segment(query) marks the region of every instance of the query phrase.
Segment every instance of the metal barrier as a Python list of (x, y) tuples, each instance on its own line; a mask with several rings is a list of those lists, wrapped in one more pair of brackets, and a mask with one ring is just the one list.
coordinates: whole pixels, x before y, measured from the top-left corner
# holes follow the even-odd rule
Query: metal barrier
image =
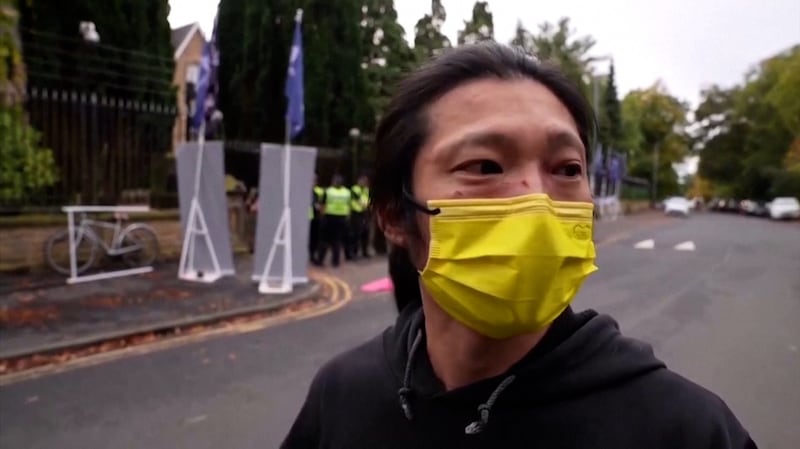
[(152, 266), (125, 269), (100, 273), (84, 276), (80, 276), (77, 269), (76, 240), (76, 235), (75, 214), (84, 213), (109, 213), (120, 214), (148, 212), (150, 210), (149, 206), (66, 206), (61, 209), (67, 214), (70, 258), (70, 276), (66, 282), (72, 284), (119, 277), (147, 273), (153, 270)]

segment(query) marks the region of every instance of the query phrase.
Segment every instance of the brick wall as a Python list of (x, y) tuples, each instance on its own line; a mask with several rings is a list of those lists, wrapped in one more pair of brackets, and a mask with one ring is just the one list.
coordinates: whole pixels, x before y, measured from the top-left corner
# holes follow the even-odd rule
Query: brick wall
[[(0, 271), (37, 271), (45, 268), (44, 253), (44, 245), (47, 239), (54, 233), (65, 227), (63, 226), (32, 226), (0, 229)], [(181, 232), (179, 220), (159, 220), (148, 223), (155, 229), (159, 239), (161, 260), (169, 260), (179, 257), (181, 249)]]
[(635, 214), (648, 211), (650, 209), (650, 205), (649, 201), (645, 200), (623, 200), (623, 210), (625, 215)]
[[(47, 239), (54, 233), (64, 228), (63, 224), (56, 225), (7, 227), (0, 229), (0, 272), (21, 271), (31, 271), (36, 272), (48, 269), (44, 258), (44, 245)], [(154, 228), (159, 238), (160, 252), (159, 261), (177, 260), (180, 256), (182, 243), (182, 234), (179, 220), (175, 219), (141, 220)], [(253, 232), (253, 225), (241, 223), (242, 217), (231, 210), (229, 216), (231, 223), (232, 243), (235, 251), (243, 251), (247, 246), (236, 232)]]

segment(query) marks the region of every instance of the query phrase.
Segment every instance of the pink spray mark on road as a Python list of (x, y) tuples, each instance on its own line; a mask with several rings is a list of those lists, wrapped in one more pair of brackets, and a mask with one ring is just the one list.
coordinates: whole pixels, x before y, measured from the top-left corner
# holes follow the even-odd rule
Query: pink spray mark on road
[(361, 291), (367, 293), (372, 293), (389, 292), (393, 290), (393, 285), (391, 280), (389, 277), (385, 277), (366, 283), (361, 286)]

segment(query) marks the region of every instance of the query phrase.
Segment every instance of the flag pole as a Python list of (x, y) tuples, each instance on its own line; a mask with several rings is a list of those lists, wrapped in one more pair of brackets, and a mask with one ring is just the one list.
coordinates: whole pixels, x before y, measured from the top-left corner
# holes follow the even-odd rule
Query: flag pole
[[(292, 232), (290, 198), (291, 174), (291, 153), (292, 121), (288, 112), (285, 118), (285, 138), (283, 150), (283, 204), (281, 216), (264, 267), (259, 284), (259, 292), (265, 294), (283, 294), (290, 293), (293, 289), (294, 276), (292, 272)], [(280, 284), (274, 286), (269, 284), (268, 280), (272, 265), (279, 245), (284, 251), (282, 272)], [(302, 9), (298, 9), (295, 18), (295, 27), (297, 28), (302, 19)], [(294, 59), (290, 56), (290, 70)], [(264, 213), (260, 209), (259, 214)]]
[[(179, 279), (209, 283), (214, 282), (222, 276), (221, 268), (200, 201), (200, 193), (205, 146), (206, 114), (206, 107), (205, 103), (216, 68), (214, 43), (216, 34), (216, 19), (211, 41), (206, 43), (203, 50), (203, 57), (201, 67), (201, 78), (195, 108), (195, 117), (199, 117), (198, 132), (198, 145), (195, 163), (195, 168), (192, 197), (184, 231), (184, 237), (178, 271)], [(197, 237), (203, 238), (206, 249), (210, 254), (212, 268), (205, 272), (197, 269), (195, 265), (195, 257), (197, 253)]]

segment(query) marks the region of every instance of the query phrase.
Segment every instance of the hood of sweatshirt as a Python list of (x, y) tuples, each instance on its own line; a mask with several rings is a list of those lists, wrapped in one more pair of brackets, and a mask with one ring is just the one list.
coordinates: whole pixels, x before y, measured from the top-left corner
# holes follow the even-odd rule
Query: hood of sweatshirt
[(576, 313), (569, 307), (556, 319), (540, 342), (525, 356), (504, 374), (447, 392), (434, 373), (427, 354), (424, 330), (424, 317), (421, 307), (405, 307), (391, 331), (385, 333), (383, 337), (384, 355), (391, 371), (401, 386), (397, 393), (399, 406), (407, 419), (414, 420), (415, 401), (434, 400), (452, 401), (476, 410), (475, 420), (465, 428), (466, 433), (480, 433), (490, 423), (493, 408), (522, 405), (531, 406), (567, 400), (608, 388), (665, 367), (654, 355), (651, 347), (639, 341), (622, 336), (616, 323), (611, 317), (592, 311)]

